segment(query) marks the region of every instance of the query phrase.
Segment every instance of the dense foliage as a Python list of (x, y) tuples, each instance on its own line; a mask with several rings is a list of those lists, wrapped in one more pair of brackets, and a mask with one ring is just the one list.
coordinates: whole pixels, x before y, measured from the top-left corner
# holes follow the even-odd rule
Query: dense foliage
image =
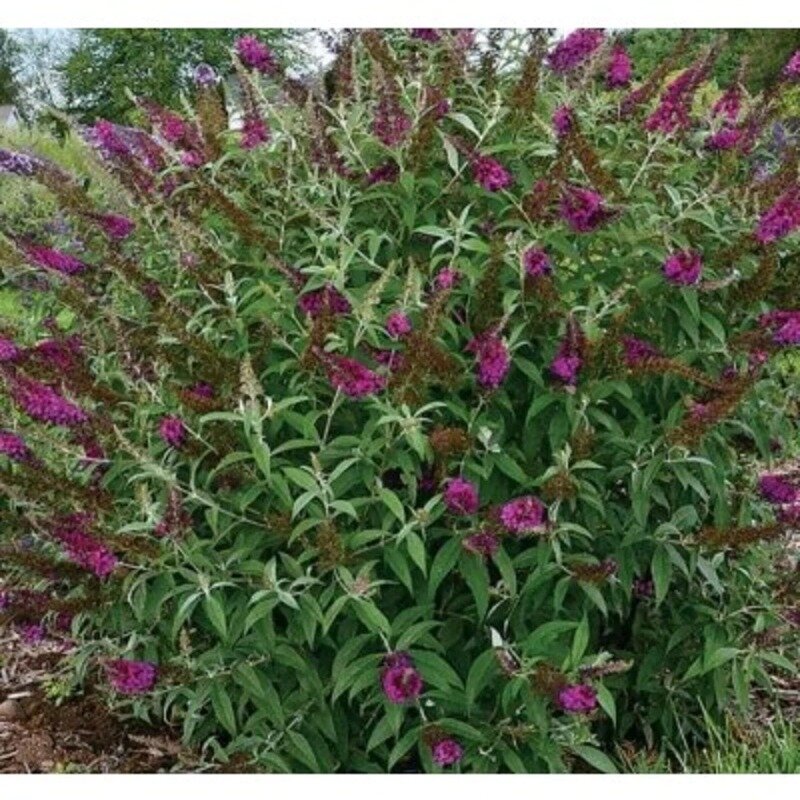
[(222, 761), (242, 752), (259, 768), (280, 771), (613, 771), (616, 744), (702, 741), (708, 720), (748, 705), (750, 684), (768, 682), (766, 667), (794, 668), (781, 651), (798, 597), (785, 564), (768, 562), (766, 542), (781, 543), (800, 519), (798, 477), (783, 463), (797, 387), (776, 388), (772, 359), (800, 342), (797, 251), (800, 205), (796, 148), (771, 136), (772, 117), (800, 75), (798, 54), (761, 96), (707, 81), (724, 42), (703, 46), (685, 35), (653, 73), (634, 83), (626, 48), (600, 31), (579, 30), (553, 46), (541, 32), (521, 32), (477, 44), (470, 32), (417, 30), (404, 37), (371, 31), (343, 33), (329, 78), (318, 87), (287, 77), (271, 48), (250, 35), (236, 41), (234, 58), (245, 111), (240, 131), (229, 130), (215, 70), (197, 68), (191, 117), (140, 99), (147, 131), (99, 121), (78, 131), (90, 148), (79, 176), (38, 155), (0, 150), (3, 183), (21, 182), (59, 203), (61, 215), (42, 229), (6, 229), (1, 258), (7, 282), (25, 295), (26, 325), (7, 320), (1, 341), (5, 616), (32, 638), (70, 628), (76, 677), (102, 686), (134, 715), (163, 718)]

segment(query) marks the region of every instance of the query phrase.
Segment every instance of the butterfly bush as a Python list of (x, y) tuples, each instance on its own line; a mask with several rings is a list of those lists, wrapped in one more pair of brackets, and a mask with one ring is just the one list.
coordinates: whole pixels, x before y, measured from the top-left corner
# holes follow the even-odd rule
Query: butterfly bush
[[(784, 634), (798, 595), (783, 567), (764, 568), (800, 525), (800, 480), (792, 447), (797, 388), (779, 385), (776, 366), (800, 345), (799, 188), (793, 151), (772, 149), (771, 126), (796, 78), (796, 54), (763, 94), (746, 98), (739, 84), (709, 86), (722, 42), (703, 49), (686, 36), (654, 73), (645, 74), (611, 33), (583, 28), (553, 42), (544, 31), (340, 31), (325, 81), (299, 79), (254, 33), (236, 40), (229, 64), (198, 65), (181, 113), (138, 97), (142, 129), (99, 120), (70, 132), (82, 155), (71, 172), (42, 154), (0, 149), (0, 183), (47, 193), (59, 214), (0, 235), (4, 297), (17, 298), (21, 316), (0, 321), (1, 622), (52, 630), (57, 614), (71, 620), (75, 674), (134, 716), (179, 726), (187, 743), (269, 772), (557, 772), (613, 769), (620, 743), (703, 746), (708, 722), (748, 708), (748, 690), (786, 662)], [(231, 125), (222, 93), (232, 84), (243, 106), (242, 126)]]

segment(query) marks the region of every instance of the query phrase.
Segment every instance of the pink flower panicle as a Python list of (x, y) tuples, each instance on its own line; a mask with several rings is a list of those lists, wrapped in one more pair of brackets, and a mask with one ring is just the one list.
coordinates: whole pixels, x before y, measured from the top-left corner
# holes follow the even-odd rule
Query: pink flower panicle
[(672, 284), (686, 286), (695, 284), (700, 280), (703, 269), (702, 259), (700, 253), (693, 250), (684, 250), (671, 253), (664, 262), (662, 268), (665, 279)]
[(740, 140), (742, 134), (740, 130), (726, 125), (706, 138), (705, 145), (709, 150), (716, 151), (721, 151), (730, 150), (736, 147)]
[(475, 155), (471, 162), (472, 171), (475, 181), (487, 191), (494, 192), (507, 188), (513, 183), (513, 177), (499, 161), (489, 156), (481, 155)]
[(152, 690), (156, 683), (158, 675), (158, 670), (155, 664), (145, 661), (118, 659), (110, 661), (106, 665), (107, 675), (110, 683), (117, 692), (130, 695), (143, 694)]
[(271, 49), (254, 35), (248, 34), (237, 39), (235, 43), (235, 49), (238, 57), (244, 65), (266, 75), (275, 73), (277, 69), (276, 59)]
[(52, 532), (53, 537), (63, 544), (68, 558), (73, 562), (100, 578), (104, 578), (111, 574), (118, 564), (117, 558), (112, 551), (88, 532), (87, 527), (90, 521), (87, 514), (72, 514), (57, 520), (54, 525)]
[(492, 556), (499, 550), (500, 542), (496, 535), (488, 531), (480, 531), (465, 537), (462, 541), (462, 547), (467, 551), (488, 558)]
[(314, 319), (326, 313), (334, 315), (341, 315), (349, 313), (351, 309), (351, 305), (345, 296), (331, 284), (326, 284), (325, 287), (302, 294), (298, 300), (297, 305), (300, 310)]
[(451, 766), (459, 762), (463, 756), (463, 748), (457, 741), (451, 738), (442, 738), (435, 742), (431, 747), (431, 752), (432, 760), (439, 766)]
[(474, 483), (462, 477), (450, 478), (446, 483), (443, 495), (443, 499), (447, 508), (451, 513), (461, 515), (471, 515), (477, 512), (479, 505), (479, 497), (477, 488)]
[(12, 395), (16, 403), (27, 415), (36, 420), (64, 427), (70, 427), (82, 424), (89, 419), (89, 415), (83, 409), (64, 398), (51, 387), (28, 378), (17, 378), (12, 389)]
[(34, 175), (43, 164), (37, 159), (22, 153), (15, 152), (0, 148), (0, 173), (11, 174), (19, 176), (28, 177)]
[(559, 74), (564, 74), (573, 70), (585, 62), (600, 46), (604, 40), (604, 31), (597, 29), (577, 29), (556, 44), (547, 57), (547, 63), (553, 71)]
[(787, 79), (795, 81), (800, 79), (800, 50), (796, 50), (793, 54), (783, 69), (782, 73)]
[(377, 104), (372, 125), (373, 134), (387, 147), (393, 147), (399, 144), (404, 140), (411, 129), (412, 123), (410, 118), (403, 110), (396, 98), (390, 92), (385, 92)]
[(658, 105), (645, 122), (645, 128), (650, 132), (658, 131), (669, 134), (690, 127), (690, 108), (693, 94), (706, 76), (707, 70), (706, 61), (688, 68), (669, 83), (661, 97)]
[(535, 247), (530, 247), (523, 252), (522, 259), (523, 267), (527, 275), (536, 278), (552, 274), (553, 270), (552, 262), (544, 249)]
[(0, 453), (17, 462), (23, 462), (30, 459), (31, 453), (27, 445), (21, 437), (9, 431), (0, 430)]
[(562, 688), (558, 693), (557, 697), (558, 705), (565, 711), (569, 713), (582, 714), (587, 714), (595, 710), (598, 704), (596, 691), (592, 687), (585, 684), (573, 684)]
[(37, 245), (25, 245), (23, 249), (29, 261), (34, 264), (69, 276), (76, 275), (88, 269), (88, 265), (72, 255), (53, 248)]
[(529, 494), (507, 502), (501, 506), (499, 514), (500, 520), (505, 528), (510, 532), (519, 535), (534, 533), (544, 530), (547, 524), (547, 507), (540, 499)]
[(244, 119), (241, 134), (240, 143), (243, 149), (248, 150), (252, 150), (269, 141), (270, 137), (270, 130), (265, 120), (258, 114), (252, 113), (246, 115)]
[(627, 87), (632, 79), (632, 62), (624, 46), (620, 44), (616, 44), (612, 50), (606, 74), (606, 84), (609, 89), (617, 89)]
[(440, 41), (441, 37), (441, 33), (437, 29), (429, 28), (412, 28), (410, 34), (412, 38), (433, 43)]
[(489, 331), (471, 340), (464, 349), (476, 355), (477, 363), (477, 376), (479, 384), (485, 388), (490, 389), (497, 389), (505, 378), (510, 368), (510, 357), (508, 349), (505, 343), (497, 333)]
[(354, 359), (336, 354), (325, 354), (324, 359), (329, 381), (333, 387), (351, 398), (361, 398), (376, 394), (383, 390), (386, 385), (386, 378), (374, 372)]
[(413, 327), (410, 319), (406, 313), (399, 310), (395, 310), (388, 315), (386, 323), (386, 331), (392, 338), (399, 339), (408, 334), (412, 331)]
[(552, 118), (553, 127), (556, 134), (559, 138), (566, 136), (573, 129), (575, 121), (574, 117), (574, 113), (571, 107), (566, 105), (561, 105), (555, 109)]
[(794, 186), (789, 189), (780, 196), (771, 208), (767, 209), (760, 218), (755, 235), (757, 240), (763, 244), (771, 243), (790, 234), (800, 226), (800, 187)]
[(592, 189), (578, 186), (566, 186), (562, 194), (560, 204), (560, 213), (563, 220), (576, 232), (590, 232), (594, 230), (610, 218), (613, 214), (607, 207), (601, 194)]
[(366, 181), (367, 185), (373, 185), (381, 183), (393, 183), (397, 181), (400, 171), (397, 163), (393, 161), (389, 161), (374, 168), (369, 171), (366, 177)]
[(437, 274), (434, 279), (434, 287), (440, 291), (453, 289), (461, 278), (461, 274), (455, 267), (443, 267)]
[(12, 362), (18, 359), (21, 354), (19, 347), (11, 340), (0, 335), (0, 363), (5, 362)]
[(713, 117), (723, 116), (729, 122), (734, 123), (738, 118), (741, 108), (742, 95), (741, 88), (738, 83), (730, 86), (713, 105), (711, 110)]
[(583, 332), (578, 324), (574, 319), (570, 317), (565, 335), (560, 343), (550, 367), (550, 372), (552, 376), (567, 386), (574, 387), (577, 383), (579, 372), (583, 364), (584, 338)]
[(407, 653), (393, 653), (386, 657), (381, 675), (381, 683), (385, 696), (393, 704), (403, 704), (416, 700), (423, 691), (423, 682), (420, 674), (415, 667), (411, 658)]
[(759, 493), (769, 502), (776, 505), (789, 504), (800, 501), (800, 488), (792, 483), (783, 476), (775, 474), (765, 474), (760, 477), (759, 482)]
[(115, 214), (108, 214), (104, 215), (94, 215), (93, 218), (100, 226), (104, 232), (110, 239), (119, 240), (123, 240), (129, 237), (135, 228), (135, 223), (131, 220), (124, 216)]
[(187, 432), (185, 424), (180, 417), (173, 415), (164, 416), (159, 425), (159, 434), (165, 443), (171, 447), (178, 449), (182, 446), (185, 441)]
[(630, 336), (624, 336), (622, 340), (623, 353), (626, 364), (630, 367), (635, 366), (652, 358), (661, 356), (661, 352), (653, 345), (650, 342)]
[(784, 346), (800, 344), (800, 310), (774, 310), (761, 315), (759, 319), (759, 325), (771, 331), (773, 343)]

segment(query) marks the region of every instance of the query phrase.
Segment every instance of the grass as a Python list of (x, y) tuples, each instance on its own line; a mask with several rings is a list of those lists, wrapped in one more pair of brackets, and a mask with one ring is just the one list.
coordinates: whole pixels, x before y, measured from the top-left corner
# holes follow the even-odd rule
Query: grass
[(692, 774), (800, 774), (800, 724), (779, 717), (767, 726), (745, 728), (741, 722), (732, 720), (723, 729), (708, 720), (709, 742), (702, 750), (687, 754), (675, 753), (619, 753), (624, 772), (642, 774), (687, 773)]

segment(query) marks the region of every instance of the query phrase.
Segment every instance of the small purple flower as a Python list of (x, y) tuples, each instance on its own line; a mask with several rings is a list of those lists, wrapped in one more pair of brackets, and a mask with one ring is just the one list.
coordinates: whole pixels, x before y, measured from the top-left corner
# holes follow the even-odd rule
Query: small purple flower
[(23, 439), (19, 436), (9, 431), (0, 430), (0, 453), (17, 462), (24, 462), (30, 458), (30, 451)]
[(462, 547), (467, 551), (488, 558), (492, 556), (499, 550), (500, 544), (498, 537), (494, 534), (488, 531), (481, 531), (470, 535), (462, 540)]
[(507, 530), (517, 535), (522, 535), (541, 531), (545, 529), (547, 522), (547, 508), (543, 502), (533, 495), (527, 495), (507, 502), (501, 506), (499, 514), (501, 522)]
[(117, 240), (123, 240), (130, 236), (135, 228), (135, 223), (126, 217), (121, 215), (113, 214), (97, 215), (93, 217), (109, 238)]
[(381, 676), (381, 684), (385, 695), (390, 702), (396, 704), (402, 704), (416, 700), (423, 690), (423, 683), (420, 673), (416, 670), (410, 657), (404, 653), (398, 653), (387, 656)]
[(271, 74), (275, 72), (277, 67), (274, 55), (269, 47), (253, 35), (248, 34), (237, 39), (235, 43), (236, 54), (244, 65), (253, 69), (262, 74)]
[(57, 249), (36, 245), (24, 245), (23, 249), (27, 257), (33, 264), (47, 268), (69, 276), (78, 274), (88, 269), (88, 265), (75, 257)]
[(447, 508), (451, 513), (461, 515), (471, 515), (477, 512), (479, 505), (479, 497), (477, 488), (474, 483), (461, 477), (450, 478), (446, 483), (443, 495), (443, 499)]
[(386, 323), (386, 332), (393, 338), (398, 339), (410, 333), (413, 328), (411, 321), (407, 314), (399, 310), (395, 310), (388, 315)]
[(81, 424), (89, 419), (89, 415), (81, 408), (67, 400), (49, 386), (27, 378), (20, 378), (15, 381), (12, 391), (12, 396), (19, 407), (30, 417), (42, 422), (46, 422), (65, 427), (70, 427)]
[(297, 302), (298, 308), (313, 319), (325, 313), (336, 315), (348, 314), (351, 309), (351, 305), (345, 296), (331, 284), (326, 284), (323, 288), (301, 294)]
[(247, 114), (242, 125), (240, 143), (243, 149), (252, 150), (269, 141), (270, 137), (270, 131), (266, 122), (260, 115), (254, 114)]
[(325, 354), (324, 359), (327, 368), (328, 378), (333, 388), (339, 390), (349, 397), (360, 398), (376, 394), (383, 390), (386, 385), (386, 378), (374, 372), (354, 359), (344, 356), (333, 354)]
[(434, 285), (437, 290), (448, 290), (453, 288), (461, 279), (461, 274), (455, 267), (445, 267), (438, 272), (434, 279)]
[(590, 686), (583, 684), (576, 684), (566, 686), (559, 691), (557, 696), (558, 704), (564, 711), (577, 714), (586, 714), (594, 711), (598, 704), (596, 691)]
[(429, 28), (415, 28), (411, 30), (411, 37), (417, 39), (433, 43), (440, 41), (441, 35), (437, 29)]
[(473, 176), (476, 182), (486, 190), (491, 192), (495, 192), (508, 187), (513, 183), (513, 177), (499, 161), (489, 156), (481, 155), (477, 155), (472, 160), (471, 164)]
[(735, 128), (728, 126), (724, 126), (714, 133), (708, 136), (704, 145), (709, 149), (715, 151), (723, 151), (733, 149), (739, 142), (741, 135), (741, 131)]
[(150, 662), (119, 659), (110, 661), (105, 665), (109, 681), (114, 689), (123, 694), (133, 695), (146, 693), (152, 690), (157, 680), (158, 672), (156, 665)]
[(612, 212), (608, 209), (601, 194), (589, 188), (577, 186), (569, 186), (564, 189), (560, 202), (560, 213), (562, 218), (576, 232), (591, 232), (612, 216)]
[(730, 122), (735, 122), (740, 112), (742, 95), (741, 90), (738, 84), (734, 84), (728, 88), (718, 100), (712, 105), (712, 117), (722, 116)]
[(184, 422), (180, 417), (173, 415), (164, 416), (159, 425), (159, 434), (166, 444), (178, 450), (185, 441), (187, 432)]
[(787, 78), (791, 80), (796, 80), (800, 79), (800, 50), (796, 50), (793, 54), (783, 69), (782, 74)]
[(217, 84), (220, 79), (215, 69), (210, 65), (206, 63), (200, 63), (195, 68), (193, 74), (193, 80), (196, 86), (200, 88), (208, 88)]
[(389, 161), (374, 168), (367, 174), (366, 179), (367, 185), (374, 185), (380, 183), (392, 183), (396, 181), (399, 176), (400, 171), (396, 162)]
[(21, 351), (13, 341), (4, 337), (0, 336), (0, 363), (5, 362), (11, 362), (16, 360), (19, 358)]
[(775, 504), (788, 504), (800, 500), (800, 489), (780, 475), (774, 474), (765, 474), (760, 477), (759, 482), (759, 491), (764, 498), (769, 502)]
[(643, 600), (652, 598), (655, 593), (655, 588), (653, 580), (650, 578), (636, 578), (633, 582), (632, 589), (634, 598), (635, 597)]
[(617, 44), (613, 47), (606, 74), (606, 84), (609, 89), (614, 89), (623, 88), (629, 85), (632, 77), (632, 62), (625, 48), (621, 44)]
[(696, 284), (700, 279), (703, 268), (701, 256), (699, 252), (692, 250), (672, 252), (663, 263), (663, 273), (668, 282), (678, 285), (689, 285)]
[(774, 204), (761, 215), (755, 235), (757, 240), (763, 244), (770, 243), (786, 236), (800, 226), (800, 189), (796, 187), (791, 187), (778, 198)]
[(32, 176), (42, 165), (39, 160), (25, 154), (2, 149), (0, 149), (0, 173), (13, 174), (20, 176)]
[(553, 71), (560, 74), (568, 73), (585, 62), (600, 46), (604, 39), (604, 31), (595, 29), (577, 29), (556, 44), (547, 57), (547, 62)]
[(477, 376), (479, 384), (485, 388), (490, 389), (497, 389), (505, 378), (510, 368), (510, 358), (508, 349), (504, 341), (496, 333), (489, 331), (471, 340), (466, 346), (467, 351), (475, 354), (477, 361)]
[(570, 317), (564, 337), (560, 343), (553, 360), (550, 365), (550, 374), (568, 387), (576, 386), (580, 370), (583, 365), (584, 335), (578, 323)]
[(373, 133), (386, 147), (393, 147), (401, 143), (406, 137), (412, 126), (411, 118), (405, 113), (400, 104), (394, 96), (388, 92), (384, 92), (376, 107), (372, 128)]
[(557, 107), (553, 114), (552, 119), (553, 126), (556, 134), (559, 138), (566, 136), (572, 129), (574, 125), (574, 113), (571, 107), (564, 105)]
[(40, 623), (22, 623), (16, 627), (19, 634), (25, 644), (29, 646), (39, 644), (44, 641), (46, 633), (44, 625)]
[(773, 341), (777, 344), (785, 346), (800, 344), (800, 311), (784, 310), (776, 310), (760, 315), (759, 324), (771, 330)]
[(625, 362), (630, 367), (635, 366), (649, 359), (661, 356), (660, 350), (647, 341), (630, 336), (624, 336), (622, 342)]
[(451, 738), (444, 738), (435, 742), (431, 748), (431, 754), (433, 762), (439, 766), (451, 766), (460, 761), (463, 756), (463, 748), (457, 741)]
[(544, 249), (536, 247), (530, 247), (523, 252), (522, 257), (522, 263), (526, 274), (536, 278), (552, 274), (553, 270), (552, 262)]

